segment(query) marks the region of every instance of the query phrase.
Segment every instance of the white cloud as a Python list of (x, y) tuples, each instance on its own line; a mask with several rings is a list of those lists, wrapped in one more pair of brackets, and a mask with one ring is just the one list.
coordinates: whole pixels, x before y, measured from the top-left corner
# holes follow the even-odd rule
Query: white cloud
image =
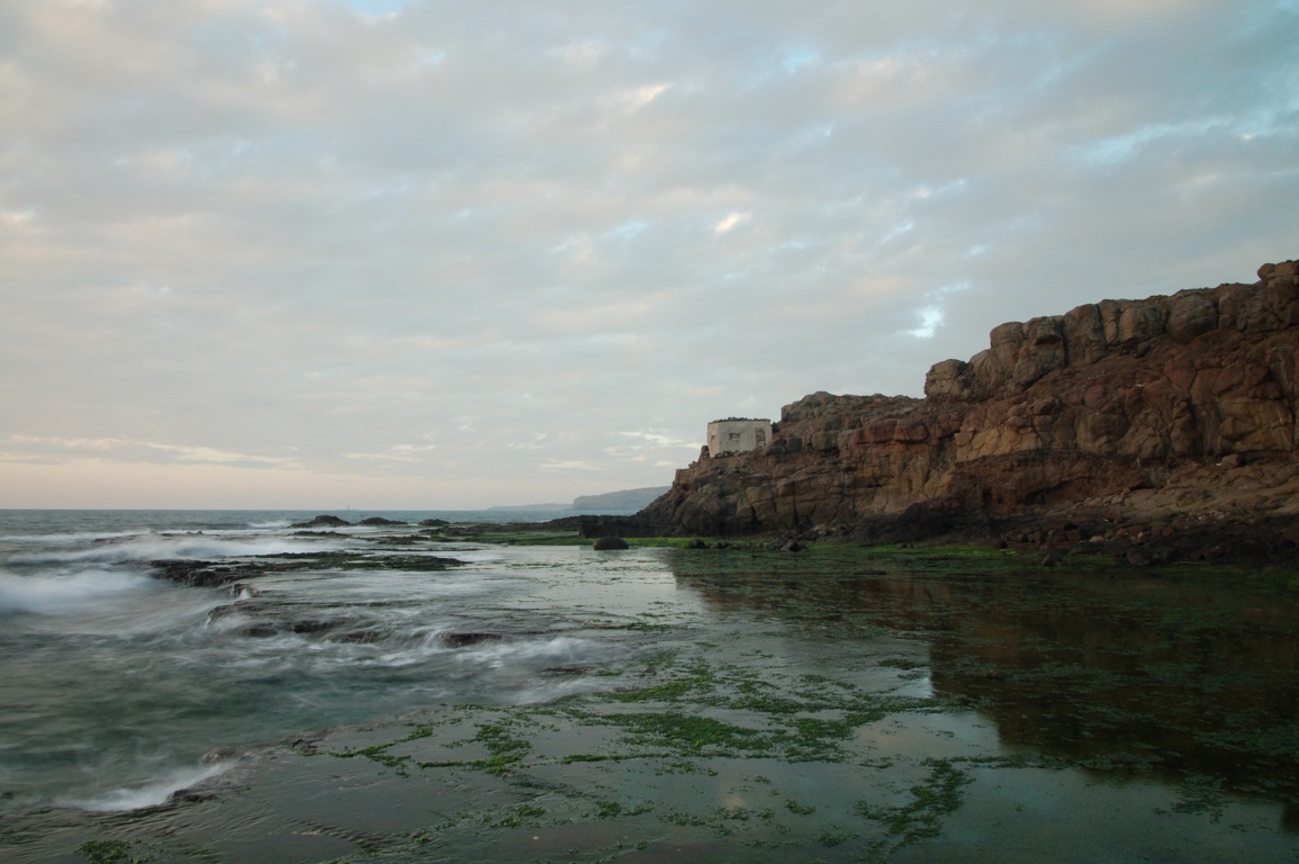
[(407, 6), (407, 0), (349, 0), (349, 4), (353, 10), (369, 18), (377, 19), (394, 18)]
[(626, 431), (619, 434), (623, 436), (634, 439), (638, 439), (646, 444), (661, 447), (697, 447), (699, 442), (693, 439), (686, 439), (673, 436), (668, 430), (643, 430), (639, 431)]
[(196, 463), (220, 465), (237, 464), (247, 467), (268, 466), (283, 468), (295, 468), (295, 460), (291, 457), (276, 457), (235, 452), (202, 445), (161, 443), (129, 438), (73, 438), (57, 436), (39, 436), (14, 434), (0, 442), (0, 446), (5, 448), (0, 459), (17, 462), (57, 460), (59, 451), (94, 454), (97, 458), (124, 463), (158, 461), (156, 454), (166, 454), (175, 463)]
[(424, 461), (425, 455), (437, 450), (437, 445), (433, 444), (416, 445), (410, 444), (398, 444), (380, 452), (364, 453), (353, 452), (344, 454), (344, 459), (355, 460), (373, 460), (409, 463)]
[(934, 306), (928, 306), (919, 310), (919, 315), (922, 321), (919, 327), (908, 331), (911, 335), (921, 339), (931, 339), (944, 321), (944, 314), (941, 308)]
[(545, 459), (540, 466), (540, 470), (547, 472), (570, 472), (574, 471), (593, 472), (597, 470), (597, 466), (592, 462), (584, 460), (565, 460)]
[(723, 234), (728, 233), (751, 218), (751, 214), (732, 211), (714, 226), (714, 232), (718, 234)]
[(644, 85), (622, 93), (616, 98), (616, 102), (626, 111), (636, 111), (650, 104), (669, 88), (668, 84), (659, 83), (655, 84)]

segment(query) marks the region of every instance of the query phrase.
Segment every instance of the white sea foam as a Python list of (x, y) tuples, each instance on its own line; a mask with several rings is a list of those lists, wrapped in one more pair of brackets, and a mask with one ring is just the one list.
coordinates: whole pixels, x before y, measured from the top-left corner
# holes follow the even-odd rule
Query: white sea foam
[(156, 582), (141, 574), (122, 571), (92, 570), (33, 576), (19, 576), (0, 571), (0, 613), (21, 613), (51, 615), (76, 611), (87, 605), (101, 600), (156, 587)]
[(252, 529), (263, 529), (268, 530), (292, 528), (292, 521), (288, 519), (274, 520), (248, 523), (248, 527)]
[(446, 547), (454, 552), (454, 557), (462, 561), (470, 563), (489, 563), (507, 560), (507, 556), (498, 551), (481, 549), (465, 548), (460, 548), (449, 545)]
[(514, 694), (514, 701), (519, 704), (528, 704), (547, 703), (578, 694), (605, 691), (611, 688), (608, 680), (599, 680), (585, 676), (578, 678), (561, 680), (550, 682), (540, 682), (524, 688)]
[(149, 783), (109, 790), (91, 797), (76, 799), (65, 799), (55, 802), (61, 806), (95, 812), (118, 812), (158, 806), (166, 803), (175, 792), (188, 788), (223, 773), (230, 766), (218, 763), (195, 768), (177, 769)]
[(203, 623), (204, 628), (218, 633), (227, 632), (238, 632), (250, 624), (253, 619), (246, 615), (235, 612), (227, 612), (224, 608), (218, 607), (212, 611), (224, 613), (217, 615), (209, 614)]
[(483, 662), (491, 668), (506, 668), (518, 666), (557, 665), (582, 665), (605, 662), (609, 659), (609, 645), (589, 640), (563, 636), (544, 640), (485, 643), (460, 655), (468, 662)]
[(501, 590), (514, 585), (515, 581), (502, 578), (485, 578), (478, 574), (453, 571), (427, 571), (387, 569), (379, 571), (341, 573), (322, 586), (318, 579), (287, 578), (278, 583), (288, 590), (307, 588), (316, 602), (354, 602), (358, 598), (372, 599), (426, 601), (434, 598), (467, 597)]
[(121, 540), (138, 536), (145, 532), (141, 530), (112, 532), (75, 532), (51, 534), (9, 535), (4, 535), (2, 539), (7, 542), (16, 543), (34, 543), (46, 546), (64, 546), (92, 542)]
[(90, 548), (68, 551), (52, 551), (14, 556), (13, 561), (26, 564), (93, 562), (115, 563), (164, 559), (183, 559), (198, 560), (238, 556), (286, 554), (294, 552), (327, 550), (337, 545), (317, 540), (307, 541), (277, 537), (248, 539), (244, 538), (233, 539), (217, 535), (195, 534), (147, 534), (129, 536), (117, 542), (105, 542)]

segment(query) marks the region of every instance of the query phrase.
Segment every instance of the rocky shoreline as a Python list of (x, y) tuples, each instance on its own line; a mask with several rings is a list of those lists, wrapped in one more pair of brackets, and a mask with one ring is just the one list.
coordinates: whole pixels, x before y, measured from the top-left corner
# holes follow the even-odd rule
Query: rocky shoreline
[(769, 446), (752, 452), (711, 456), (707, 451), (677, 475), (671, 490), (626, 524), (625, 529), (719, 536), (768, 535), (874, 543), (937, 541), (978, 542), (1050, 551), (1107, 551), (1124, 563), (1139, 565), (1186, 559), (1245, 560), (1293, 557), (1299, 546), (1299, 423), (1296, 418), (1299, 341), (1299, 263), (1288, 261), (1259, 267), (1257, 282), (1196, 289), (1136, 301), (1106, 300), (1054, 316), (1001, 325), (991, 332), (989, 348), (966, 361), (940, 361), (926, 375), (925, 398), (813, 394), (784, 408)]

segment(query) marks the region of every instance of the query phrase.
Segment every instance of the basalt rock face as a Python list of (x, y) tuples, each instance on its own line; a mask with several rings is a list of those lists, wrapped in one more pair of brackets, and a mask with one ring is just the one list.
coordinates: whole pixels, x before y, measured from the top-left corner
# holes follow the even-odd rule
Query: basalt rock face
[(1192, 522), (1299, 516), (1299, 447), (1296, 400), (1299, 365), (1299, 284), (1296, 261), (1264, 265), (1255, 284), (1229, 284), (1136, 301), (1106, 300), (1054, 316), (1001, 325), (991, 332), (990, 347), (968, 361), (940, 361), (926, 375), (924, 398), (814, 394), (784, 408), (766, 450), (712, 458), (705, 450), (697, 461), (678, 472), (672, 489), (643, 512), (644, 517), (694, 533), (730, 534), (781, 531), (869, 535), (905, 526), (918, 535), (1085, 516), (1095, 522), (1176, 520), (1183, 531)]

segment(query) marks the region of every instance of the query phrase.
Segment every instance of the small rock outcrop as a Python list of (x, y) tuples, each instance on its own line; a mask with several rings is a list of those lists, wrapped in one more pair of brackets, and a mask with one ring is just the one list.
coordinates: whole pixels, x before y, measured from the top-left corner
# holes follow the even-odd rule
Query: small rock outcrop
[(333, 527), (343, 527), (350, 526), (351, 523), (336, 516), (327, 514), (323, 514), (317, 516), (310, 520), (305, 522), (293, 523), (290, 527), (295, 529), (302, 528)]
[(1254, 284), (1228, 284), (1139, 300), (1103, 300), (1059, 315), (1000, 325), (991, 331), (989, 348), (966, 361), (951, 359), (933, 365), (925, 379), (925, 398), (813, 394), (785, 407), (766, 450), (715, 457), (703, 453), (642, 516), (699, 535), (794, 531), (876, 537), (937, 535), (956, 531), (992, 533), (1072, 518), (1089, 536), (1113, 534), (1125, 521), (1166, 522), (1169, 531), (1193, 531), (1195, 524), (1269, 518), (1293, 522), (1299, 515), (1299, 424), (1296, 413), (1299, 354), (1299, 267), (1294, 260), (1260, 267)]

